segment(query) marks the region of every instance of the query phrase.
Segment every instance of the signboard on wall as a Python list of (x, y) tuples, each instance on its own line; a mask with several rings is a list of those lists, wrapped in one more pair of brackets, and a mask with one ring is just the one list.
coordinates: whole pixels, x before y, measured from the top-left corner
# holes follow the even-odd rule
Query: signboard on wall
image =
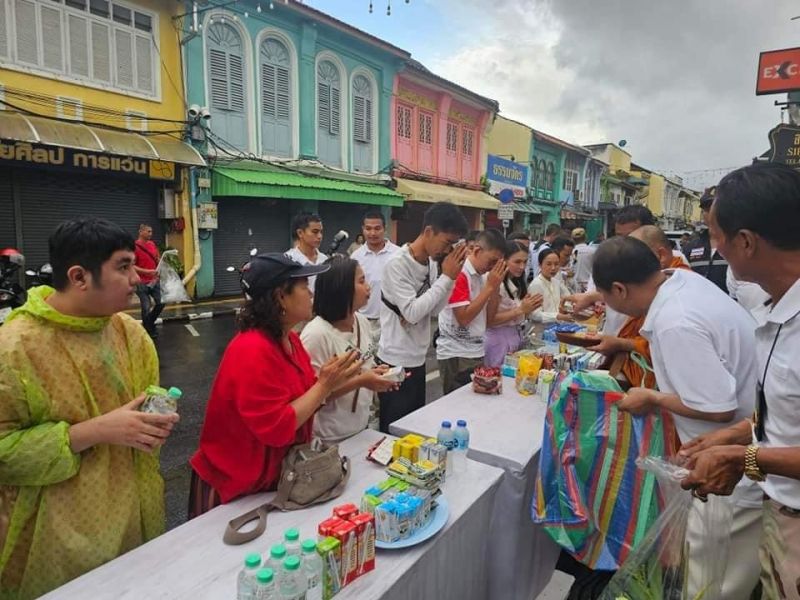
[(218, 228), (218, 206), (216, 202), (207, 202), (198, 204), (198, 229), (210, 229), (214, 230)]
[(505, 189), (510, 189), (513, 193), (515, 198), (521, 199), (527, 197), (528, 173), (528, 166), (490, 154), (488, 156), (486, 177), (489, 184), (489, 193), (493, 195), (497, 195)]
[(761, 95), (788, 92), (800, 89), (800, 47), (762, 52), (759, 57), (756, 94)]
[(770, 146), (769, 158), (770, 162), (783, 163), (796, 169), (800, 169), (800, 126), (781, 124), (771, 130), (769, 134)]
[(514, 216), (514, 209), (513, 205), (502, 205), (498, 207), (497, 214), (498, 218), (502, 220), (513, 220)]

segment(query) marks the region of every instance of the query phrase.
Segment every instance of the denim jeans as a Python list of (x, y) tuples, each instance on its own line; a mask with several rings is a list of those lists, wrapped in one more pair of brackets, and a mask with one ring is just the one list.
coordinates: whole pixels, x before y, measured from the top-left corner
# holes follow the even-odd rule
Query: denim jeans
[[(136, 293), (140, 301), (141, 307), (142, 323), (146, 330), (151, 331), (154, 329), (156, 321), (164, 308), (164, 304), (161, 303), (161, 294), (160, 285), (157, 281), (150, 284), (137, 284)], [(151, 311), (151, 302), (153, 306)]]

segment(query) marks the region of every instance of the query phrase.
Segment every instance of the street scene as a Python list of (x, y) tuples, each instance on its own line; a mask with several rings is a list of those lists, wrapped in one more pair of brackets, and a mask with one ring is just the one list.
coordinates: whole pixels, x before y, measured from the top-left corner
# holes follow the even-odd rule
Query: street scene
[(769, 3), (511, 0), (0, 0), (0, 600), (143, 599), (336, 600), (799, 600), (800, 582), (800, 164), (800, 6), (789, 0)]

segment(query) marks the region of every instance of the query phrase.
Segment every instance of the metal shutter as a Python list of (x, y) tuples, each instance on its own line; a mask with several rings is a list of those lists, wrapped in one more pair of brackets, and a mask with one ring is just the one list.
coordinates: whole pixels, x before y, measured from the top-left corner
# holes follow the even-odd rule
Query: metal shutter
[(319, 213), (323, 223), (323, 243), (319, 249), (327, 254), (327, 253), (334, 236), (341, 230), (345, 230), (349, 235), (349, 239), (341, 244), (337, 251), (344, 254), (360, 232), (361, 234), (363, 215), (370, 210), (380, 210), (379, 206), (364, 205), (335, 202), (319, 202)]
[(290, 204), (282, 200), (265, 200), (245, 198), (221, 198), (218, 203), (218, 221), (219, 229), (214, 232), (214, 259), (215, 295), (233, 295), (241, 293), (238, 273), (230, 273), (225, 270), (229, 266), (240, 266), (247, 261), (251, 248), (257, 248), (259, 253), (270, 252), (285, 252), (290, 246)]
[(0, 168), (0, 249), (9, 247), (16, 248), (16, 242), (14, 212), (14, 207), (12, 193), (11, 174), (11, 170)]
[(56, 172), (17, 170), (15, 174), (15, 184), (19, 186), (20, 192), (23, 237), (21, 250), (25, 256), (27, 265), (34, 268), (49, 260), (48, 239), (58, 224), (65, 220), (88, 215), (102, 217), (115, 222), (136, 237), (140, 223), (152, 224), (156, 244), (164, 241), (157, 210), (158, 184), (121, 178), (83, 175), (60, 174)]

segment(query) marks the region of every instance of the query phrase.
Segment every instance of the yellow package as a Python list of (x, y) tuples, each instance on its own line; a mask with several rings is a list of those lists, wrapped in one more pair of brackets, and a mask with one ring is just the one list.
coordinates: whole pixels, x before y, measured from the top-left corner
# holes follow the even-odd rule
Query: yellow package
[(542, 358), (534, 355), (525, 355), (520, 357), (516, 375), (516, 388), (519, 393), (523, 395), (532, 395), (536, 394), (538, 377), (542, 364)]

